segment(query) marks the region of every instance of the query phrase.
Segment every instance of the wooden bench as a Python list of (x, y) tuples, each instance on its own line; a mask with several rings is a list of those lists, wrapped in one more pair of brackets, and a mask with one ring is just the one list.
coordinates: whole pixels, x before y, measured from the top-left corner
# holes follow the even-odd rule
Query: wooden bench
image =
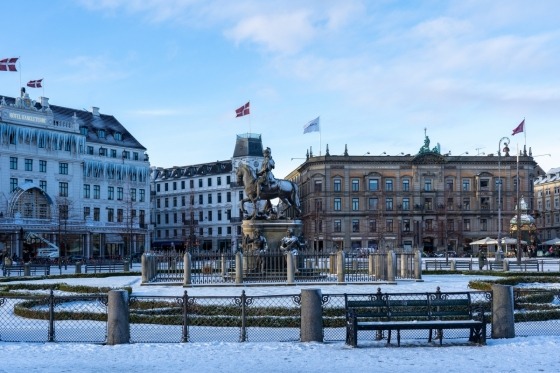
[(382, 331), (387, 331), (387, 345), (391, 342), (392, 331), (397, 331), (397, 343), (400, 347), (401, 330), (429, 330), (428, 342), (432, 341), (433, 331), (437, 331), (434, 339), (438, 339), (441, 346), (444, 335), (443, 330), (450, 329), (469, 329), (469, 342), (481, 344), (486, 344), (486, 322), (483, 310), (473, 306), (469, 292), (458, 292), (442, 293), (438, 287), (436, 293), (381, 293), (380, 289), (374, 294), (345, 294), (345, 303), (347, 327), (346, 332), (346, 344), (356, 347), (358, 343), (358, 331), (365, 330), (379, 331), (377, 339), (382, 339)]
[(508, 263), (509, 271), (534, 271), (539, 272), (540, 269), (539, 262), (535, 260), (529, 260), (525, 261), (522, 261), (519, 263), (515, 261), (509, 261)]
[(124, 264), (122, 263), (112, 263), (110, 264), (86, 264), (85, 267), (85, 273), (91, 273), (114, 272), (124, 271)]
[(455, 270), (472, 270), (472, 262), (465, 260), (449, 260), (448, 262), (442, 261), (429, 260), (424, 262), (426, 271), (431, 269), (436, 270), (449, 270), (453, 268), (453, 264), (455, 266)]
[(18, 264), (14, 265), (8, 265), (4, 266), (3, 276), (9, 276), (13, 274), (16, 275), (21, 276), (25, 275), (25, 270), (28, 266), (30, 275), (50, 275), (50, 265), (46, 264)]
[(426, 270), (430, 270), (432, 268), (434, 270), (449, 270), (451, 267), (451, 263), (449, 262), (432, 260), (426, 260), (425, 262), (424, 260), (425, 268)]

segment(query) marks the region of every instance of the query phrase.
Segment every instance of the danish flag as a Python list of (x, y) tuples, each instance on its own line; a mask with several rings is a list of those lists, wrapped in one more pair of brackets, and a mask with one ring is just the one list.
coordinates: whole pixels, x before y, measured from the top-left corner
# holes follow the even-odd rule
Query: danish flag
[(7, 58), (0, 60), (0, 71), (17, 71), (16, 67), (16, 63), (18, 59), (19, 58)]

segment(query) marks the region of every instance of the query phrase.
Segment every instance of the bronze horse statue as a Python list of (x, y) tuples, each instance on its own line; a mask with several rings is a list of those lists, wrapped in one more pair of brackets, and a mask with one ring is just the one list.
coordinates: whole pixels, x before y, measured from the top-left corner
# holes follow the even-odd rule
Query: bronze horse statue
[(246, 196), (241, 202), (242, 210), (247, 213), (244, 206), (247, 201), (253, 203), (253, 212), (251, 219), (256, 217), (258, 210), (257, 201), (262, 200), (267, 201), (267, 206), (271, 206), (270, 199), (279, 198), (283, 203), (286, 206), (281, 213), (285, 211), (290, 207), (294, 207), (297, 217), (301, 214), (300, 204), (297, 185), (291, 181), (280, 179), (275, 179), (275, 182), (267, 186), (260, 191), (259, 197), (257, 197), (257, 188), (259, 188), (258, 179), (254, 170), (246, 164), (242, 163), (237, 169), (236, 174), (238, 184), (243, 184)]

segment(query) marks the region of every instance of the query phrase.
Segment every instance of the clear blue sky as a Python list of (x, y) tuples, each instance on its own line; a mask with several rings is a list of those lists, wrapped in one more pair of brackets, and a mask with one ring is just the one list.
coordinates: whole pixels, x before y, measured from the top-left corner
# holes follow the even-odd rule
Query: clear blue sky
[[(424, 127), (433, 145), (439, 143), (443, 153), (495, 154), (500, 139), (506, 135), (512, 140), (511, 149), (531, 147), (534, 155), (552, 154), (535, 158), (545, 170), (560, 166), (560, 72), (560, 4), (557, 0), (527, 1), (523, 0), (399, 1), (319, 0), (297, 1), (221, 0), (23, 0), (2, 2), (2, 36), (0, 58), (20, 57), (19, 73), (0, 72), (0, 95), (18, 96), (20, 84), (44, 77), (44, 89), (27, 89), (33, 99), (48, 96), (52, 104), (89, 109), (94, 106), (120, 120), (149, 151), (151, 165), (167, 167), (229, 159), (233, 153), (236, 133), (262, 133), (264, 145), (270, 147), (277, 166), (276, 177), (283, 177), (301, 161), (310, 146), (316, 156), (328, 143), (331, 154), (342, 154), (346, 143), (351, 155), (417, 153), (424, 141)], [(320, 115), (322, 131), (303, 135), (304, 124)], [(252, 115), (235, 119), (234, 110), (250, 99)], [(527, 132), (511, 136), (513, 129), (525, 118)]]

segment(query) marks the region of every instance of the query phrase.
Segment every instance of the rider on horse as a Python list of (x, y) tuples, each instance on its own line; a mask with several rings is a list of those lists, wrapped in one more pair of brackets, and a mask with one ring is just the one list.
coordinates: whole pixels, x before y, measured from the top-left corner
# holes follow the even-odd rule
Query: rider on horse
[(258, 177), (257, 184), (258, 182), (257, 191), (257, 199), (260, 199), (260, 191), (268, 187), (270, 188), (275, 179), (271, 171), (275, 165), (274, 161), (271, 156), (271, 151), (268, 146), (263, 152), (264, 159), (260, 169), (258, 173), (257, 172)]

